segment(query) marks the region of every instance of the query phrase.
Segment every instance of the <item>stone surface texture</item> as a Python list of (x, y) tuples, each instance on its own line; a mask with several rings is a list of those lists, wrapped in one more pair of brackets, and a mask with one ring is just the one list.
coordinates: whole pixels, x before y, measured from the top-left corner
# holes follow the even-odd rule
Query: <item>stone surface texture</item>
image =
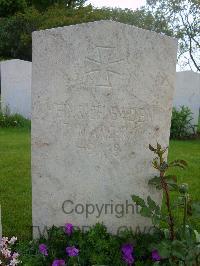
[[(127, 199), (130, 204), (133, 193), (146, 198), (150, 194), (156, 201), (161, 202), (161, 194), (148, 186), (148, 180), (155, 173), (151, 165), (153, 154), (148, 149), (149, 142), (154, 145), (157, 141), (163, 145), (168, 145), (175, 76), (177, 41), (171, 38), (124, 24), (108, 21), (96, 22), (41, 31), (33, 33), (33, 74), (32, 97), (33, 112), (32, 123), (32, 182), (33, 226), (40, 226), (63, 225), (67, 222), (82, 226), (87, 226), (102, 221), (110, 231), (115, 232), (123, 225), (134, 229), (138, 226), (145, 227), (150, 222), (137, 214), (132, 214), (132, 206), (125, 206)], [(93, 204), (95, 208), (94, 213), (92, 205), (87, 205), (91, 214), (86, 214), (86, 204)], [(103, 210), (99, 216), (97, 206)], [(105, 204), (110, 204), (105, 211)]]
[(198, 124), (199, 113), (200, 107), (200, 73), (196, 73), (192, 71), (184, 71), (180, 72), (177, 72), (176, 79), (176, 84), (174, 98), (174, 103), (173, 101), (174, 106), (178, 108), (183, 105), (189, 107), (193, 113), (193, 122), (194, 124)]
[(27, 118), (31, 118), (31, 88), (32, 68), (32, 64), (31, 62), (15, 59), (1, 62), (1, 94), (2, 106), (3, 110), (8, 108), (11, 113), (17, 113), (22, 115)]

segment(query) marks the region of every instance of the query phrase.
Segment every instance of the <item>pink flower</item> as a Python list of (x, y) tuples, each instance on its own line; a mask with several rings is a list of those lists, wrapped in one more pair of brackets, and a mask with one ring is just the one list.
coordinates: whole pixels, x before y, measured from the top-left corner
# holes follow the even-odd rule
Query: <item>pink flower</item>
[(64, 266), (65, 265), (65, 261), (61, 259), (59, 260), (57, 260), (57, 259), (53, 261), (52, 266)]
[(122, 259), (125, 260), (123, 261), (127, 263), (127, 265), (132, 265), (134, 263), (133, 250), (133, 246), (130, 244), (124, 244), (121, 249), (122, 255)]
[(39, 247), (39, 252), (45, 256), (48, 256), (47, 246), (44, 244), (40, 244)]
[(11, 240), (7, 242), (10, 244), (14, 244), (17, 240), (17, 237), (14, 237), (14, 236), (10, 239)]
[(15, 266), (20, 263), (20, 261), (14, 258), (10, 261), (10, 265), (9, 263), (10, 266)]
[(73, 225), (69, 223), (65, 224), (65, 233), (69, 236), (72, 234), (73, 230)]
[(9, 249), (5, 248), (4, 247), (1, 251), (2, 255), (6, 258), (10, 258), (11, 256), (11, 251)]
[(1, 241), (0, 242), (0, 247), (4, 247), (7, 246), (8, 242), (8, 237), (2, 237)]
[(161, 259), (161, 257), (156, 249), (154, 250), (153, 250), (151, 254), (153, 262), (154, 261), (160, 261)]
[(12, 258), (16, 258), (15, 259), (19, 257), (19, 253), (14, 252), (12, 256)]
[(73, 246), (71, 247), (67, 247), (66, 249), (66, 253), (69, 255), (67, 256), (73, 257), (78, 256), (79, 252), (79, 250)]

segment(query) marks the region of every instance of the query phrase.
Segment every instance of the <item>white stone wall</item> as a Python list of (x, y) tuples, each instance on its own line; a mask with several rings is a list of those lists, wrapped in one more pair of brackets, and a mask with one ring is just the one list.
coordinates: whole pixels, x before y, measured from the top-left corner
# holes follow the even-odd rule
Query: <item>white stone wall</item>
[(27, 118), (31, 118), (31, 86), (32, 68), (32, 64), (31, 62), (15, 59), (14, 60), (2, 61), (1, 64), (1, 96), (2, 106), (3, 110), (8, 107), (11, 113), (18, 113), (22, 115)]
[(173, 101), (174, 106), (178, 108), (183, 105), (189, 107), (193, 113), (193, 119), (194, 117), (193, 123), (196, 124), (198, 123), (199, 112), (200, 106), (200, 73), (196, 73), (192, 71), (185, 71), (181, 72), (177, 72), (176, 77), (176, 85), (174, 97), (174, 103)]
[[(156, 173), (152, 168), (151, 162), (154, 156), (148, 149), (149, 143), (154, 145), (157, 141), (164, 146), (168, 146), (175, 77), (177, 43), (175, 39), (137, 28), (132, 26), (110, 21), (96, 22), (46, 30), (33, 33), (33, 63), (32, 104), (33, 108), (32, 121), (32, 201), (34, 236), (38, 234), (37, 227), (50, 226), (54, 225), (60, 226), (68, 222), (81, 226), (89, 226), (102, 221), (110, 231), (115, 232), (122, 226), (133, 230), (138, 226), (142, 229), (145, 225), (149, 225), (149, 220), (142, 217), (132, 210), (132, 206), (128, 207), (127, 203), (132, 204), (131, 195), (136, 194), (145, 198), (150, 194), (156, 201), (161, 202), (161, 194), (148, 186), (148, 180)], [(99, 216), (97, 207), (103, 210)], [(124, 209), (124, 213), (120, 215), (120, 210)], [(106, 214), (105, 204), (108, 208)]]

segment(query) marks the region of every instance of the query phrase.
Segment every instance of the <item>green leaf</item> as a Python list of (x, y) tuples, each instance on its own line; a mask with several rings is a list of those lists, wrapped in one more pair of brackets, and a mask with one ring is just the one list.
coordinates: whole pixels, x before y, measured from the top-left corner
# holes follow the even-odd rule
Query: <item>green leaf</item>
[(179, 167), (183, 169), (185, 169), (187, 166), (187, 162), (183, 160), (174, 160), (176, 161), (172, 161), (169, 165), (169, 167)]
[(177, 176), (173, 175), (168, 175), (163, 178), (167, 179), (172, 180), (177, 183)]
[(199, 215), (200, 217), (200, 202), (198, 201), (194, 202), (191, 204), (192, 209), (192, 213), (193, 215), (198, 217)]
[(185, 259), (185, 255), (187, 254), (187, 247), (183, 242), (178, 240), (174, 240), (172, 243), (172, 255), (180, 259), (184, 259), (183, 260)]
[(161, 262), (157, 261), (153, 263), (153, 266), (156, 266), (161, 264), (159, 263)]
[(157, 159), (158, 158), (155, 158), (152, 163), (152, 164), (154, 168), (159, 170), (159, 165)]
[(166, 182), (168, 186), (169, 190), (174, 191), (178, 191), (179, 187), (176, 182), (172, 179), (171, 180), (169, 179), (167, 180), (166, 181)]
[(165, 258), (169, 258), (171, 254), (171, 241), (165, 240), (163, 241), (162, 241), (158, 244), (157, 244), (155, 248), (157, 249), (161, 257)]
[(160, 223), (162, 219), (163, 218), (159, 215), (153, 215), (152, 217), (152, 221), (153, 225), (157, 225), (156, 226), (158, 225), (158, 227)]
[(165, 228), (163, 228), (162, 231), (166, 239), (169, 239), (170, 238), (170, 234), (169, 229)]
[(137, 205), (142, 207), (146, 207), (146, 204), (144, 200), (138, 196), (136, 195), (132, 195), (132, 199)]
[(161, 182), (161, 181), (160, 177), (156, 176), (154, 177), (148, 181), (148, 184), (151, 185), (155, 186), (157, 189), (162, 189)]
[(197, 230), (194, 230), (195, 238), (197, 243), (200, 243), (200, 232), (199, 234)]
[(154, 147), (149, 144), (149, 149), (154, 152), (157, 150), (154, 148), (152, 148)]
[(157, 212), (158, 211), (160, 210), (159, 204), (158, 206), (155, 201), (150, 198), (152, 197), (148, 196), (147, 198), (147, 202), (149, 206), (150, 209)]
[(142, 207), (140, 211), (141, 216), (147, 217), (151, 217), (152, 216), (152, 212), (151, 212), (150, 208), (146, 207)]

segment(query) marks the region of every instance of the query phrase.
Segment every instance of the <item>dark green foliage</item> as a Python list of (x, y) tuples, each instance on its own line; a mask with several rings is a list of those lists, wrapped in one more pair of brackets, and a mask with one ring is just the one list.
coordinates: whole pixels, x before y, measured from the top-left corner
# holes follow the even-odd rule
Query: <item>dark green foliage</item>
[(83, 5), (86, 1), (87, 0), (30, 0), (30, 3), (39, 10), (45, 10), (49, 7), (55, 5), (55, 4), (62, 5), (65, 7), (70, 8), (79, 7)]
[(26, 8), (32, 6), (41, 11), (45, 11), (47, 9), (51, 6), (58, 4), (58, 5), (62, 5), (67, 8), (73, 8), (83, 6), (83, 4), (87, 1), (85, 0), (0, 0), (0, 17), (8, 17), (13, 15), (18, 12), (24, 12)]
[[(161, 236), (157, 234), (151, 235), (146, 234), (142, 235), (135, 235), (127, 231), (120, 235), (111, 235), (102, 224), (97, 224), (86, 232), (81, 231), (78, 229), (74, 230), (71, 236), (65, 235), (63, 228), (52, 227), (48, 232), (48, 237), (42, 237), (36, 241), (32, 241), (31, 243), (23, 242), (18, 245), (18, 251), (21, 255), (22, 265), (31, 266), (47, 266), (51, 265), (53, 260), (56, 258), (64, 259), (67, 263), (68, 266), (72, 266), (76, 265), (83, 266), (90, 266), (94, 265), (103, 266), (123, 266), (127, 265), (123, 261), (121, 255), (121, 246), (125, 243), (131, 243), (134, 247), (134, 254), (136, 265), (140, 266), (149, 265), (154, 265), (151, 261), (151, 243), (155, 242), (159, 243)], [(74, 260), (73, 260), (67, 256), (65, 251), (67, 246), (76, 246), (80, 251), (79, 255), (77, 260), (78, 264), (73, 264)], [(45, 243), (48, 248), (49, 257), (45, 257), (39, 253), (38, 249), (39, 243)]]
[(0, 0), (0, 18), (3, 17), (7, 17), (14, 14), (19, 11), (24, 11), (24, 10), (27, 6), (27, 1), (25, 0)]
[[(149, 149), (156, 155), (152, 162), (153, 167), (159, 172), (159, 176), (154, 177), (149, 180), (149, 184), (154, 186), (158, 189), (162, 189), (164, 196), (165, 204), (167, 211), (166, 215), (162, 213), (160, 209), (152, 199), (148, 195), (146, 202), (143, 199), (136, 195), (132, 196), (133, 201), (140, 206), (140, 215), (151, 218), (152, 222), (161, 234), (164, 233), (164, 238), (158, 243), (153, 245), (158, 250), (163, 262), (155, 265), (179, 265), (196, 266), (200, 265), (200, 235), (191, 225), (189, 217), (193, 215), (199, 217), (200, 213), (200, 202), (192, 201), (189, 192), (188, 184), (178, 184), (176, 176), (172, 175), (166, 175), (169, 168), (178, 167), (183, 170), (187, 167), (187, 163), (183, 160), (175, 160), (169, 163), (165, 161), (164, 155), (167, 149), (162, 147), (157, 143), (156, 147), (149, 145)], [(183, 219), (181, 225), (176, 222), (173, 210), (174, 207), (183, 211)], [(176, 199), (172, 203), (170, 191), (174, 190), (179, 193)], [(160, 223), (162, 222), (168, 227), (161, 228)]]
[(174, 107), (172, 113), (171, 126), (170, 137), (173, 139), (181, 139), (186, 138), (193, 134), (195, 134), (195, 128), (196, 126), (192, 124), (192, 119), (193, 119), (191, 110), (187, 107), (183, 106), (181, 106), (179, 110), (175, 108)]
[(4, 18), (0, 19), (0, 53), (1, 57), (8, 58), (18, 58), (22, 59), (27, 60), (31, 59), (32, 50), (31, 46), (32, 42), (31, 34), (34, 30), (38, 29), (41, 22), (41, 14), (37, 10), (33, 8), (28, 8), (25, 13), (19, 13), (9, 18)]
[[(32, 48), (32, 40), (31, 35), (33, 31), (37, 30), (69, 25), (92, 21), (103, 20), (113, 20), (133, 25), (138, 27), (168, 34), (168, 35), (172, 35), (172, 31), (169, 30), (167, 23), (158, 21), (156, 17), (152, 16), (150, 12), (146, 12), (144, 9), (133, 11), (129, 10), (113, 9), (106, 8), (98, 9), (94, 9), (91, 5), (76, 7), (77, 8), (56, 4), (42, 11), (33, 6), (28, 7), (22, 12), (20, 12), (11, 17), (3, 18), (0, 19), (0, 58), (17, 58), (27, 60), (31, 60)], [(82, 1), (77, 1), (77, 5), (79, 3)], [(42, 3), (40, 0), (38, 3)]]
[(18, 127), (23, 127), (30, 128), (31, 124), (30, 120), (29, 120), (18, 114), (8, 114), (0, 112), (0, 128), (4, 128), (13, 127), (17, 128)]
[(200, 45), (199, 24), (200, 10), (200, 0), (147, 0), (147, 9), (151, 11), (152, 14), (157, 17), (160, 21), (164, 20), (173, 31), (176, 38), (179, 38), (179, 44), (178, 59), (179, 63), (182, 67), (189, 66), (189, 68), (195, 69), (200, 72), (200, 63), (199, 59)]

